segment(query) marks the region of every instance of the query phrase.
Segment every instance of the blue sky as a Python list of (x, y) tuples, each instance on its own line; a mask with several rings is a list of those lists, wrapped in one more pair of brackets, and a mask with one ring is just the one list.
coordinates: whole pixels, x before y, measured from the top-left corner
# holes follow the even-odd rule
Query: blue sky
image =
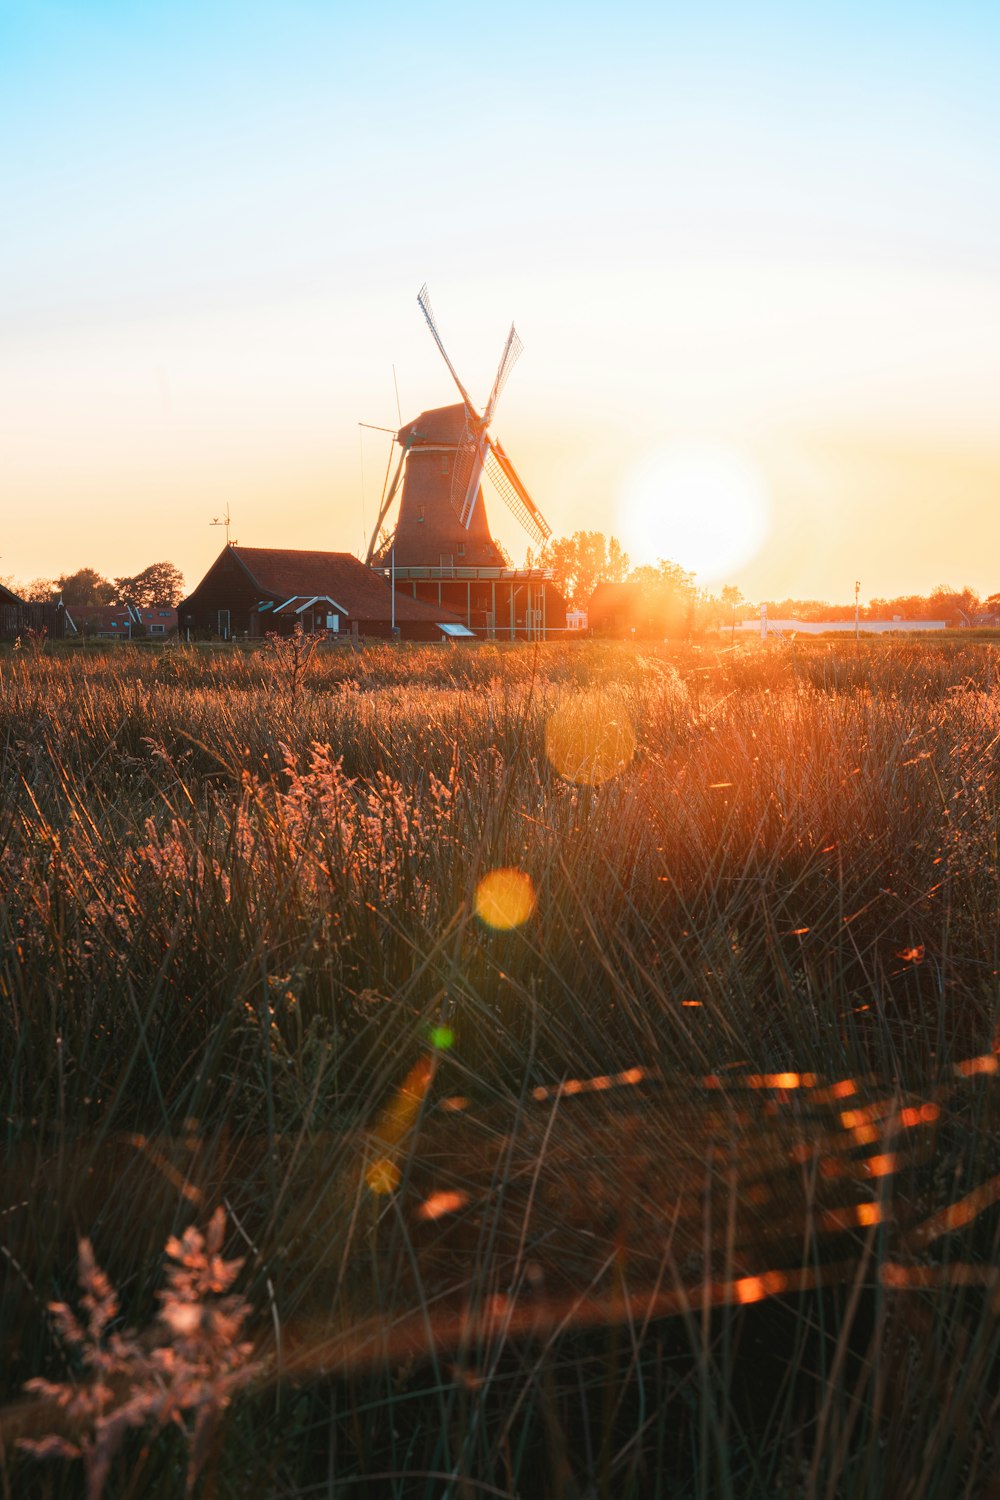
[[(962, 528), (977, 523), (1000, 544), (989, 507), (1000, 479), (1000, 440), (991, 407), (1000, 365), (990, 330), (1000, 306), (998, 165), (1000, 8), (982, 5), (514, 6), (474, 14), (460, 6), (0, 4), (0, 168), (7, 226), (0, 242), (0, 402), (9, 430), (0, 483), (16, 509), (0, 568), (24, 578), (88, 563), (118, 573), (169, 555), (195, 580), (218, 542), (206, 514), (229, 502), (246, 543), (358, 547), (385, 456), (359, 439), (357, 421), (395, 421), (394, 363), (406, 416), (452, 396), (413, 299), (426, 277), (458, 369), (483, 396), (511, 316), (527, 345), (497, 426), (558, 534), (589, 524), (613, 532), (629, 472), (656, 451), (690, 441), (740, 447), (760, 468), (771, 497), (772, 537), (736, 580), (749, 592), (846, 595), (860, 570), (874, 594), (961, 580), (992, 588), (982, 536), (963, 549)], [(959, 537), (936, 537), (934, 512), (949, 503)], [(654, 543), (669, 556), (669, 516)]]

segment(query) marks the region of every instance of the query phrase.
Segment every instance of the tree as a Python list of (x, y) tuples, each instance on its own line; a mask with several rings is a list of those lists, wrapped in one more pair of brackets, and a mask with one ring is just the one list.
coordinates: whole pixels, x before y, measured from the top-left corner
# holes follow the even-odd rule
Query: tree
[(944, 618), (948, 624), (956, 626), (967, 623), (978, 614), (981, 608), (981, 602), (977, 593), (967, 585), (957, 591), (947, 584), (939, 584), (928, 597), (927, 602), (931, 618)]
[(17, 590), (26, 601), (32, 603), (50, 603), (59, 596), (59, 590), (57, 584), (53, 579), (45, 578), (36, 578), (26, 585), (23, 589)]
[(117, 602), (139, 608), (147, 608), (160, 605), (176, 606), (184, 596), (184, 582), (182, 573), (168, 560), (150, 565), (133, 577), (115, 578), (114, 589)]
[(67, 606), (102, 605), (112, 603), (115, 597), (115, 585), (92, 568), (84, 567), (71, 574), (63, 575), (56, 579), (54, 587), (56, 592)]
[(555, 581), (571, 609), (585, 609), (597, 585), (603, 582), (622, 582), (628, 573), (629, 559), (616, 538), (607, 538), (599, 531), (578, 531), (570, 537), (554, 539), (546, 543), (538, 555), (537, 565), (552, 569)]
[(735, 629), (737, 610), (742, 601), (742, 593), (738, 586), (732, 585), (725, 585), (720, 592), (720, 601), (724, 609), (730, 613), (731, 635), (731, 640), (735, 641)]
[(626, 582), (635, 590), (637, 598), (635, 606), (637, 630), (642, 634), (674, 637), (690, 634), (695, 625), (695, 612), (700, 598), (694, 580), (694, 575), (672, 561), (660, 559), (656, 565), (642, 565), (629, 572)]

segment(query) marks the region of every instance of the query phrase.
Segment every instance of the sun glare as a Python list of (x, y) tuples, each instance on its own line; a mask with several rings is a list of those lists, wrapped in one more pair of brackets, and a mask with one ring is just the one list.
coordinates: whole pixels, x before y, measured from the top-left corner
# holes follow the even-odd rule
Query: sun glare
[(738, 449), (715, 443), (677, 443), (647, 454), (627, 474), (618, 499), (618, 534), (634, 565), (667, 559), (696, 574), (699, 583), (732, 582), (734, 572), (752, 559), (763, 546), (770, 528), (770, 502), (763, 476), (753, 458)]

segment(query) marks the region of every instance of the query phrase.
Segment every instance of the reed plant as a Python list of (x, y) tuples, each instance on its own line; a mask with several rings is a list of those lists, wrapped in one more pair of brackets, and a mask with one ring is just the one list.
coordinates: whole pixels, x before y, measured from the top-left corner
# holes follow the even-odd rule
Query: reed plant
[[(161, 1248), (224, 1210), (253, 1322), (255, 1376), (192, 1469), (169, 1433), (127, 1432), (101, 1482), (107, 1494), (234, 1493), (293, 1495), (985, 1495), (997, 1444), (996, 1121), (1000, 694), (990, 641), (661, 645), (316, 648), (293, 680), (275, 652), (184, 647), (0, 656), (0, 1068), (7, 1202), (0, 1204), (3, 1338), (8, 1352), (0, 1476), (70, 1495), (80, 1476), (14, 1451), (45, 1415), (19, 1393), (29, 1379), (68, 1379), (45, 1305), (72, 1301), (79, 1238), (87, 1237), (135, 1326), (155, 1325)], [(597, 770), (585, 728), (576, 764), (552, 763), (554, 718), (617, 728), (615, 765)], [(477, 892), (494, 871), (515, 871), (531, 883), (525, 920), (486, 922)], [(868, 1163), (893, 1156), (890, 1183), (867, 1183)], [(853, 1127), (827, 1087), (849, 1080)], [(920, 1229), (968, 1199), (952, 1228)]]

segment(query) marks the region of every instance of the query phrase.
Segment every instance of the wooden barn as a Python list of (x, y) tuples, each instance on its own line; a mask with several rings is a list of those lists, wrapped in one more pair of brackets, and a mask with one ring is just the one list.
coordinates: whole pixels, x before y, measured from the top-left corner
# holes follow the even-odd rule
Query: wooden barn
[(66, 615), (62, 605), (55, 603), (36, 603), (25, 601), (0, 583), (0, 640), (13, 641), (31, 632), (54, 639), (62, 639), (66, 632)]
[(291, 634), (298, 623), (308, 632), (325, 631), (328, 635), (391, 637), (394, 625), (401, 639), (429, 641), (466, 633), (459, 618), (449, 610), (394, 594), (382, 576), (349, 553), (250, 547), (228, 544), (196, 588), (179, 606), (180, 634), (255, 639), (270, 633)]
[[(489, 400), (481, 415), (473, 406), (445, 352), (433, 318), (425, 286), (417, 301), (463, 399), (459, 403), (425, 411), (398, 431), (395, 440), (401, 450), (393, 480), (384, 495), (366, 559), (393, 580), (399, 595), (452, 610), (472, 632), (485, 637), (541, 639), (566, 629), (566, 602), (546, 568), (514, 568), (491, 534), (480, 483), (485, 475), (532, 540), (541, 544), (552, 534), (498, 439), (489, 431), (499, 394), (522, 347), (512, 326)], [(398, 492), (401, 498), (394, 528), (385, 526)]]

